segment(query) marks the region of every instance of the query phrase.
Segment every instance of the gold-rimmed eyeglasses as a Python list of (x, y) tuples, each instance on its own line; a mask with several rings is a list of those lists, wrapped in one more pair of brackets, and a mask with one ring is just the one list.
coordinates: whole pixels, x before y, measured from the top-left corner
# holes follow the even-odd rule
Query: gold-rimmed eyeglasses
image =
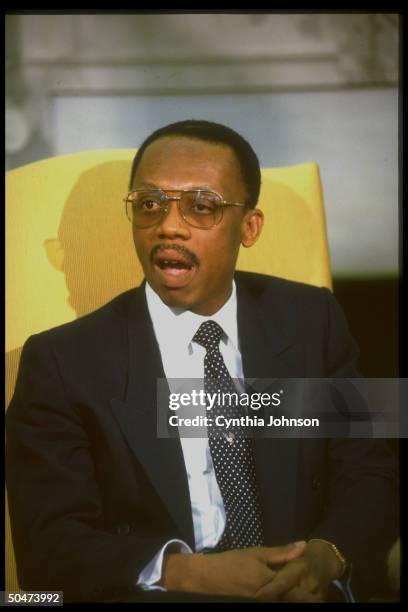
[(150, 227), (160, 222), (167, 213), (169, 208), (169, 203), (174, 199), (177, 203), (179, 212), (186, 223), (193, 227), (201, 229), (209, 229), (219, 224), (223, 216), (224, 207), (248, 207), (247, 204), (226, 201), (217, 193), (210, 190), (199, 189), (185, 190), (166, 190), (142, 188), (133, 190), (125, 198), (127, 216), (134, 226), (142, 229)]

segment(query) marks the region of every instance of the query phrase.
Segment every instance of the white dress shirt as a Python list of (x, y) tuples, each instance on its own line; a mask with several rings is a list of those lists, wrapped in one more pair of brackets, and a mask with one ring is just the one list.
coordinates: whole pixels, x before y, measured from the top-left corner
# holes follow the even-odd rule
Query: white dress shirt
[[(238, 344), (237, 306), (235, 282), (233, 282), (231, 296), (218, 312), (209, 317), (196, 314), (190, 311), (166, 306), (146, 282), (146, 297), (149, 312), (160, 351), (165, 375), (168, 380), (171, 392), (176, 392), (173, 379), (203, 379), (205, 348), (191, 340), (203, 321), (214, 320), (221, 326), (225, 333), (220, 342), (220, 350), (232, 379), (243, 379), (242, 360)], [(223, 533), (226, 521), (224, 506), (216, 478), (207, 438), (180, 438), (188, 479), (195, 539), (195, 546), (197, 551), (215, 546)], [(192, 552), (187, 544), (179, 540), (171, 540), (158, 553), (144, 569), (139, 576), (138, 585), (147, 589), (161, 578), (161, 570), (164, 553), (170, 545), (180, 552)]]

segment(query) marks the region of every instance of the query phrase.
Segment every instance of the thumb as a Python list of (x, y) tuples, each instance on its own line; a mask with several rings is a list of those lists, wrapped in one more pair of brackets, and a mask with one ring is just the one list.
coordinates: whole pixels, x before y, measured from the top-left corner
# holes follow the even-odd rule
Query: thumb
[(265, 548), (265, 562), (270, 565), (276, 564), (280, 564), (294, 559), (302, 555), (305, 549), (306, 545), (306, 541), (299, 541), (292, 543), (290, 543), (284, 546), (276, 547)]

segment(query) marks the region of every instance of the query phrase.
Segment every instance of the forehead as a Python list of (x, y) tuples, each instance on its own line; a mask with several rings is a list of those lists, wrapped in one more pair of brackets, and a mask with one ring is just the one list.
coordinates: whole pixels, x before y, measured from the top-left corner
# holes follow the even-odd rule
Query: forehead
[(146, 182), (154, 184), (163, 188), (187, 188), (193, 186), (207, 187), (220, 190), (230, 190), (245, 189), (243, 185), (241, 167), (234, 151), (227, 145), (203, 141), (198, 139), (175, 136), (165, 136), (151, 143), (144, 152), (135, 175), (134, 186)]

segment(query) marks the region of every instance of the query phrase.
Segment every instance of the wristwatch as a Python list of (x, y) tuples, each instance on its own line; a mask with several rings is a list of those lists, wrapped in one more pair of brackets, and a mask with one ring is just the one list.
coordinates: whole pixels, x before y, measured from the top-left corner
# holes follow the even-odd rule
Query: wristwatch
[(346, 570), (347, 566), (347, 562), (345, 558), (341, 553), (335, 544), (326, 540), (318, 538), (314, 538), (310, 540), (307, 542), (319, 541), (324, 543), (328, 545), (336, 556), (340, 562), (342, 566), (341, 572), (337, 579), (342, 577), (344, 574)]

